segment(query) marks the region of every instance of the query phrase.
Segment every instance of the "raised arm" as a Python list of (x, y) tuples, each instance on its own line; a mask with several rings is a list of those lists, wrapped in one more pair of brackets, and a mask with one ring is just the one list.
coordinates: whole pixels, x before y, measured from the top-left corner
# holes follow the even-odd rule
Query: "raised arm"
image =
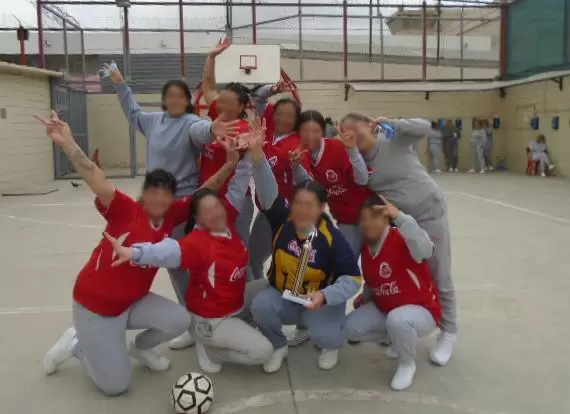
[(148, 266), (168, 268), (179, 268), (182, 260), (182, 254), (179, 242), (171, 238), (167, 238), (158, 243), (138, 243), (131, 246), (132, 252), (132, 256), (131, 260), (133, 264), (140, 266)]
[(76, 143), (72, 135), (69, 125), (59, 119), (55, 111), (52, 111), (52, 118), (49, 120), (39, 116), (35, 117), (46, 126), (48, 135), (56, 145), (60, 147), (68, 157), (76, 171), (87, 184), (95, 194), (103, 207), (108, 207), (115, 196), (115, 190), (113, 185), (107, 180), (103, 171), (92, 162)]
[(228, 189), (226, 197), (229, 203), (239, 212), (242, 210), (251, 179), (252, 173), (252, 163), (250, 154), (248, 152), (237, 165), (235, 169), (235, 173), (229, 182)]
[[(193, 120), (190, 124), (189, 129), (189, 139), (198, 147), (210, 144), (218, 137), (235, 137), (239, 131), (239, 120), (230, 121), (226, 122), (219, 117), (213, 121), (198, 119)], [(194, 114), (189, 116), (197, 118)]]
[(357, 135), (355, 131), (349, 130), (341, 132), (340, 138), (347, 149), (349, 162), (352, 167), (353, 177), (356, 184), (363, 186), (367, 185), (369, 178), (368, 169), (364, 160), (357, 147)]
[(411, 144), (432, 134), (433, 130), (429, 121), (421, 118), (397, 119), (388, 119), (380, 118), (376, 121), (380, 123), (386, 123), (392, 126), (396, 132), (397, 136), (397, 140), (407, 145)]
[(264, 114), (268, 104), (269, 99), (273, 94), (273, 85), (265, 85), (260, 87), (255, 91), (254, 98), (255, 111), (257, 116), (262, 117)]
[(226, 39), (219, 42), (209, 54), (205, 62), (202, 81), (202, 88), (203, 96), (208, 106), (209, 106), (217, 99), (218, 95), (216, 88), (215, 65), (216, 57), (228, 48), (231, 44), (231, 39)]

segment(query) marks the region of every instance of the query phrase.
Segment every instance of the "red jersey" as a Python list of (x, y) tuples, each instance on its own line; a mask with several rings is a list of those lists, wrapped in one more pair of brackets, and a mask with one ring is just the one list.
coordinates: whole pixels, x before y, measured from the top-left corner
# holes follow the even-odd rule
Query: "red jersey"
[(373, 291), (375, 304), (383, 313), (387, 313), (396, 308), (406, 305), (416, 305), (424, 307), (431, 313), (438, 325), (441, 319), (442, 312), (437, 289), (430, 273), (428, 260), (418, 263), (413, 259), (403, 236), (397, 228), (391, 227), (380, 251), (376, 256), (372, 256), (369, 246), (365, 245), (361, 255), (363, 274), (366, 285)]
[(326, 188), (328, 196), (328, 203), (332, 214), (339, 224), (358, 224), (361, 208), (365, 201), (374, 193), (366, 187), (355, 183), (353, 169), (348, 152), (342, 141), (335, 139), (323, 139), (321, 151), (316, 161), (312, 163), (311, 168), (308, 172), (312, 174), (316, 181)]
[[(129, 263), (125, 263), (117, 267), (110, 267), (117, 257), (111, 244), (104, 237), (93, 251), (89, 260), (80, 272), (75, 283), (73, 294), (74, 300), (92, 312), (105, 317), (112, 317), (120, 315), (136, 302), (148, 294), (158, 269), (154, 267), (140, 267)], [(97, 209), (107, 221), (106, 231), (118, 240), (125, 246), (144, 242), (157, 243), (170, 236), (174, 227), (187, 221), (190, 197), (175, 202), (168, 211), (159, 227), (154, 226), (141, 204), (119, 190), (115, 190), (115, 195), (107, 209), (96, 199), (95, 204)]]
[[(200, 175), (199, 180), (201, 185), (218, 172), (220, 168), (224, 165), (227, 159), (225, 150), (222, 146), (216, 143), (213, 143), (205, 146), (202, 152), (200, 160)], [(219, 113), (217, 107), (217, 101), (214, 101), (210, 106), (208, 115), (213, 120), (219, 117)], [(239, 134), (244, 133), (249, 131), (249, 123), (244, 119), (239, 119)], [(219, 190), (219, 194), (226, 194), (229, 180), (228, 179)]]
[(188, 269), (191, 274), (190, 282), (187, 292), (186, 302), (188, 310), (204, 318), (222, 318), (237, 312), (243, 307), (249, 257), (247, 249), (237, 232), (234, 224), (238, 213), (230, 204), (226, 202), (230, 231), (226, 234), (213, 233), (208, 230), (198, 228), (179, 241), (182, 253), (181, 268)]

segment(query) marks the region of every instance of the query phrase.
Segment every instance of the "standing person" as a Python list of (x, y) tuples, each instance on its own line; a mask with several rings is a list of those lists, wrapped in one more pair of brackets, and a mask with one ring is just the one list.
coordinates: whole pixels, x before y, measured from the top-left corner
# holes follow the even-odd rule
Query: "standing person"
[[(283, 324), (301, 324), (307, 327), (311, 340), (322, 349), (317, 363), (320, 368), (326, 370), (334, 368), (338, 361), (338, 351), (346, 341), (344, 330), (346, 301), (357, 293), (360, 287), (360, 269), (350, 247), (340, 232), (325, 213), (327, 197), (325, 188), (314, 181), (297, 184), (291, 204), (278, 191), (278, 187), (262, 148), (263, 143), (259, 142), (252, 151), (253, 175), (257, 195), (271, 226), (274, 235), (272, 261), (269, 277), (269, 286), (254, 297), (251, 309), (253, 319), (262, 333), (269, 339), (274, 349), (272, 356), (263, 366), (265, 372), (272, 373), (279, 370), (288, 353), (288, 342), (282, 331)], [(310, 304), (305, 307), (282, 298), (283, 290), (292, 288), (298, 268), (303, 242), (316, 231), (316, 236), (312, 242), (312, 252), (303, 275), (302, 293), (312, 292)]]
[(430, 274), (428, 260), (432, 256), (433, 245), (426, 232), (420, 228), (413, 218), (401, 212), (384, 198), (374, 195), (364, 205), (361, 216), (361, 223), (366, 241), (362, 254), (363, 277), (365, 281), (363, 293), (354, 300), (354, 311), (350, 313), (345, 324), (348, 340), (357, 342), (366, 341), (379, 342), (388, 334), (392, 346), (386, 351), (389, 357), (399, 359), (399, 365), (391, 384), (393, 390), (403, 390), (411, 385), (416, 370), (415, 359), (417, 338), (428, 335), (435, 330), (441, 318), (441, 309), (435, 285)]
[(326, 117), (325, 120), (326, 127), (324, 136), (327, 138), (335, 138), (339, 136), (339, 132), (330, 117)]
[[(157, 168), (162, 168), (170, 172), (175, 176), (177, 184), (176, 198), (180, 198), (193, 194), (199, 186), (198, 175), (198, 159), (201, 146), (212, 143), (217, 136), (236, 135), (239, 128), (239, 120), (226, 122), (219, 118), (212, 121), (202, 120), (193, 113), (194, 109), (191, 103), (191, 92), (185, 81), (173, 80), (166, 83), (162, 90), (162, 104), (163, 112), (143, 112), (135, 100), (132, 92), (119, 70), (112, 70), (110, 76), (117, 89), (119, 101), (127, 119), (146, 138), (146, 169), (151, 171)], [(170, 278), (176, 295), (182, 305), (189, 278), (188, 273), (175, 269), (169, 269)], [(170, 344), (174, 349), (193, 345), (193, 339), (185, 333)], [(178, 238), (184, 235), (184, 227), (182, 223), (174, 232), (173, 237)], [(106, 69), (111, 69), (106, 64)]]
[(493, 160), (493, 155), (494, 135), (494, 131), (487, 118), (483, 122), (483, 126), (485, 130), (486, 134), (486, 141), (484, 151), (485, 166), (487, 171), (494, 171)]
[[(241, 319), (248, 309), (245, 297), (248, 260), (247, 248), (239, 236), (235, 225), (240, 209), (244, 203), (251, 176), (251, 157), (247, 154), (240, 162), (224, 196), (209, 190), (199, 190), (193, 197), (189, 222), (192, 229), (188, 235), (178, 241), (166, 239), (156, 244), (148, 243), (124, 247), (114, 238), (106, 236), (113, 244), (119, 258), (117, 263), (131, 261), (138, 266), (184, 267), (192, 274), (185, 304), (192, 315), (192, 330), (197, 342), (198, 360), (201, 370), (207, 373), (221, 372), (223, 362), (251, 365), (263, 364), (269, 359), (273, 351), (272, 345), (262, 333)], [(252, 133), (259, 135), (259, 140), (264, 141), (264, 130), (257, 127)], [(258, 282), (250, 282), (250, 287)], [(220, 142), (223, 146), (229, 143)]]
[[(129, 389), (131, 381), (130, 357), (134, 357), (154, 372), (169, 369), (170, 361), (154, 352), (156, 346), (177, 336), (187, 329), (191, 321), (188, 313), (181, 305), (149, 291), (158, 269), (153, 267), (138, 268), (126, 263), (118, 267), (112, 267), (113, 253), (112, 245), (103, 239), (93, 251), (90, 258), (78, 275), (73, 291), (73, 315), (74, 327), (67, 330), (46, 355), (43, 363), (45, 372), (51, 376), (65, 360), (75, 357), (81, 362), (90, 378), (105, 395), (112, 396), (122, 394)], [(68, 124), (59, 120), (54, 111), (51, 120), (37, 117), (46, 126), (49, 137), (66, 153), (74, 167), (96, 196), (95, 207), (107, 222), (106, 231), (122, 243), (157, 242), (168, 236), (177, 225), (186, 221), (190, 198), (175, 201), (176, 183), (174, 176), (162, 169), (156, 169), (146, 174), (140, 201), (136, 201), (116, 188), (106, 179), (104, 174), (82, 151), (75, 142)], [(125, 331), (145, 329), (127, 346), (125, 340)]]
[(541, 177), (545, 177), (547, 173), (552, 171), (555, 169), (555, 165), (551, 164), (549, 156), (548, 148), (546, 143), (546, 139), (544, 135), (540, 134), (536, 139), (536, 140), (531, 142), (528, 146), (531, 156), (532, 161), (538, 161), (540, 164)]
[(442, 147), (442, 136), (440, 131), (438, 122), (432, 120), (431, 125), (433, 131), (428, 137), (428, 147), (430, 158), (430, 169), (432, 173), (441, 173), (440, 164), (441, 155)]
[[(457, 337), (457, 307), (456, 294), (451, 274), (451, 242), (446, 203), (441, 190), (423, 166), (413, 148), (413, 144), (433, 133), (430, 122), (423, 119), (391, 119), (381, 118), (374, 120), (371, 126), (369, 119), (361, 115), (349, 114), (341, 121), (342, 128), (358, 131), (359, 139), (359, 147), (367, 164), (372, 171), (368, 186), (374, 193), (382, 195), (401, 210), (415, 219), (420, 227), (425, 230), (434, 244), (434, 251), (429, 263), (431, 273), (437, 285), (443, 310), (441, 329), (436, 345), (430, 353), (431, 360), (438, 365), (445, 365), (450, 360)], [(383, 132), (383, 125), (389, 125), (396, 135), (388, 139)], [(373, 133), (379, 125), (378, 134)]]
[[(208, 116), (212, 119), (221, 118), (226, 121), (237, 120), (239, 133), (246, 133), (249, 129), (249, 124), (246, 119), (247, 115), (246, 110), (250, 100), (249, 90), (240, 83), (227, 83), (218, 94), (216, 89), (215, 66), (216, 57), (225, 51), (231, 44), (230, 39), (225, 39), (212, 50), (206, 60), (203, 73), (202, 86), (203, 96), (209, 108)], [(220, 169), (226, 160), (226, 150), (218, 143), (213, 143), (204, 146), (200, 160), (200, 182), (205, 182)], [(253, 216), (253, 202), (249, 188), (248, 193), (240, 212), (236, 225), (240, 236), (247, 246), (250, 236), (250, 229)], [(228, 182), (221, 189), (222, 194), (226, 193)]]
[(445, 158), (447, 170), (450, 172), (459, 172), (458, 166), (459, 150), (459, 140), (461, 136), (460, 132), (455, 126), (452, 120), (447, 120), (446, 125), (442, 131), (442, 136), (443, 150)]
[(473, 119), (473, 129), (471, 137), (472, 161), (472, 168), (467, 172), (471, 173), (475, 173), (479, 169), (480, 174), (485, 174), (486, 165), (485, 162), (485, 150), (486, 146), (487, 134), (483, 124), (482, 120), (478, 119)]

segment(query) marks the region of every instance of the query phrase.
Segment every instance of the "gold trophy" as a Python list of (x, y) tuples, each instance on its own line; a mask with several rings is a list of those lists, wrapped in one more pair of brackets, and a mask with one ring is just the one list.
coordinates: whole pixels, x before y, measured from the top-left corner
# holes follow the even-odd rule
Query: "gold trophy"
[(301, 254), (299, 258), (299, 262), (295, 273), (293, 286), (291, 290), (287, 289), (283, 292), (282, 297), (287, 300), (303, 305), (307, 305), (311, 303), (311, 296), (313, 291), (309, 292), (307, 288), (307, 293), (303, 294), (302, 291), (302, 286), (307, 266), (311, 257), (313, 251), (312, 246), (312, 241), (317, 237), (318, 233), (315, 229), (309, 235), (303, 244)]

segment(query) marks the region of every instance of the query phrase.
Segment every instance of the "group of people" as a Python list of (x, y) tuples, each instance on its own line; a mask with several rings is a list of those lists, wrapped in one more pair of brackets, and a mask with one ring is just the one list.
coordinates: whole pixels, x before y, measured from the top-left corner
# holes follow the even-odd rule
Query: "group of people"
[[(400, 362), (390, 385), (398, 391), (410, 387), (415, 373), (416, 342), (439, 328), (436, 346), (430, 351), (430, 359), (440, 366), (448, 363), (457, 337), (457, 305), (451, 273), (451, 247), (446, 204), (441, 191), (419, 160), (413, 146), (421, 139), (434, 134), (430, 122), (422, 119), (374, 119), (350, 112), (338, 123), (338, 138), (325, 138), (327, 125), (323, 116), (316, 110), (303, 110), (299, 98), (286, 82), (249, 89), (233, 82), (216, 91), (215, 60), (230, 45), (226, 40), (215, 47), (206, 61), (202, 86), (211, 121), (195, 116), (189, 87), (182, 81), (169, 81), (162, 90), (163, 112), (143, 113), (118, 69), (110, 73), (128, 121), (145, 136), (147, 143), (147, 170), (140, 197), (136, 201), (108, 182), (103, 173), (77, 146), (68, 125), (53, 114), (51, 119), (41, 118), (51, 139), (62, 148), (96, 197), (94, 205), (107, 222), (105, 233), (78, 276), (73, 293), (73, 327), (67, 330), (44, 357), (45, 373), (54, 374), (61, 363), (75, 356), (98, 388), (109, 397), (129, 390), (131, 378), (130, 356), (154, 371), (167, 370), (171, 362), (152, 349), (164, 341), (177, 350), (195, 344), (199, 365), (206, 373), (218, 373), (225, 363), (261, 365), (266, 373), (278, 372), (291, 347), (310, 340), (319, 348), (318, 367), (330, 371), (338, 364), (339, 350), (347, 343), (371, 342), (387, 344), (386, 354)], [(168, 269), (179, 304), (149, 291), (159, 267)], [(301, 290), (311, 298), (305, 306), (285, 299), (282, 292), (293, 289), (307, 238), (311, 245), (308, 258), (301, 270)], [(125, 330), (143, 329), (127, 347)], [(295, 333), (287, 339), (282, 330), (284, 325), (295, 325)], [(346, 316), (347, 301), (352, 300), (355, 310)], [(255, 116), (246, 113), (250, 101), (255, 107)], [(262, 269), (269, 258), (271, 265), (266, 275)], [(260, 212), (253, 218), (254, 202)]]
[[(459, 172), (458, 164), (459, 158), (459, 141), (461, 137), (461, 129), (456, 126), (452, 120), (446, 120), (444, 125), (436, 121), (432, 121), (432, 127), (435, 132), (428, 137), (428, 149), (430, 168), (431, 173), (441, 173), (441, 154), (443, 153), (445, 161), (446, 170), (450, 172)], [(472, 159), (471, 168), (467, 171), (470, 173), (478, 172), (482, 174), (486, 172), (494, 170), (493, 155), (493, 139), (494, 131), (491, 125), (487, 119), (473, 118), (471, 141), (470, 139)]]

